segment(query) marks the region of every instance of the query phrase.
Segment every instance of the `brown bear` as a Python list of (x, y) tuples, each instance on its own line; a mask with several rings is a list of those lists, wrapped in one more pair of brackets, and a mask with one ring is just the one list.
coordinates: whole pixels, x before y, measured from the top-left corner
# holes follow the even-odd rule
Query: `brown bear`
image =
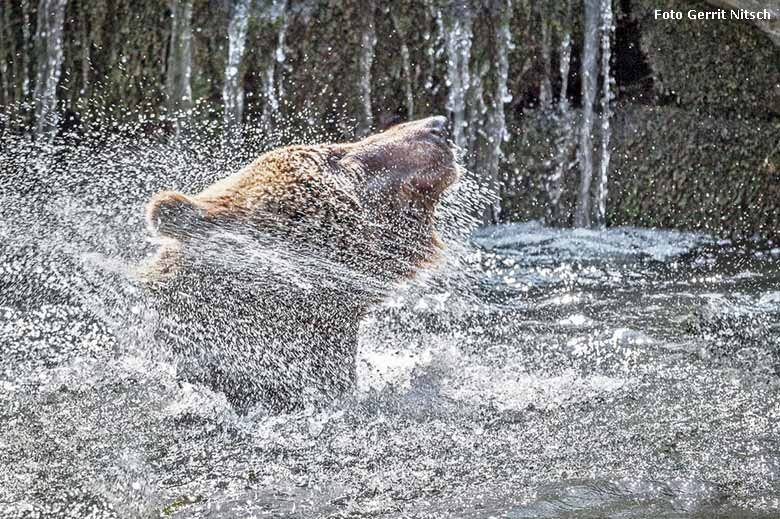
[(333, 398), (354, 386), (359, 321), (395, 284), (435, 261), (442, 246), (434, 228), (435, 209), (445, 191), (460, 177), (443, 116), (402, 124), (354, 143), (290, 146), (267, 152), (238, 172), (191, 196), (172, 191), (159, 192), (148, 202), (147, 219), (151, 231), (160, 238), (160, 250), (138, 273), (159, 315), (158, 340), (170, 346), (180, 360), (183, 375), (222, 390), (236, 405), (261, 401), (273, 408), (294, 406), (306, 401)]

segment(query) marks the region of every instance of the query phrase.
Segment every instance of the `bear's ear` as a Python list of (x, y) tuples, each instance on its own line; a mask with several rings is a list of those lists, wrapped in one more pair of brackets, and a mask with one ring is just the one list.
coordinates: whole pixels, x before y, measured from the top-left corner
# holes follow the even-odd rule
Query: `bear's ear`
[(148, 204), (146, 212), (148, 226), (153, 233), (163, 236), (181, 239), (193, 236), (198, 230), (202, 228), (206, 217), (206, 210), (194, 200), (181, 193), (173, 191), (164, 191), (154, 195)]

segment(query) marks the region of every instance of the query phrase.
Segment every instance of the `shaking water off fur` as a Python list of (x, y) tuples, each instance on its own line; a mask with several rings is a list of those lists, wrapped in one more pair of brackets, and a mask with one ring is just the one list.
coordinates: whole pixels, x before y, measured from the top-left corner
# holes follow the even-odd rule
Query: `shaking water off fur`
[[(447, 136), (445, 117), (434, 117), (401, 125), (355, 143), (288, 147), (266, 153), (241, 170), (191, 197), (170, 190), (156, 194), (148, 205), (147, 217), (151, 230), (165, 241), (155, 257), (138, 274), (146, 288), (155, 295), (163, 322), (157, 337), (172, 347), (236, 404), (255, 398), (286, 408), (308, 394), (332, 397), (354, 388), (359, 321), (399, 282), (411, 278), (421, 268), (436, 262), (443, 246), (434, 229), (435, 210), (444, 193), (460, 176)], [(293, 284), (281, 281), (272, 255), (288, 263), (294, 279), (305, 271), (310, 279)]]
[(247, 126), (241, 148), (223, 146), (218, 127), (181, 128), (176, 139), (139, 124), (115, 124), (106, 117), (80, 135), (60, 135), (50, 142), (13, 131), (17, 122), (6, 114), (0, 130), (0, 356), (0, 517), (95, 517), (458, 517), (771, 516), (777, 513), (780, 343), (777, 245), (768, 242), (730, 243), (693, 233), (614, 227), (604, 231), (551, 229), (535, 222), (475, 228), (491, 197), (455, 159), (440, 117), (407, 123), (354, 143), (332, 144), (328, 135), (292, 121), (276, 134)]

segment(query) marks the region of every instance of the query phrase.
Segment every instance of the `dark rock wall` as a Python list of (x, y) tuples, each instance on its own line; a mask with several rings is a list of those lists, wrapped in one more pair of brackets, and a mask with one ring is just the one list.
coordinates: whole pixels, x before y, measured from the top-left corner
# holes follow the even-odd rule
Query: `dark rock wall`
[[(713, 10), (712, 5), (696, 2), (634, 0), (622, 3), (623, 11), (616, 30), (619, 44), (623, 46), (616, 54), (618, 97), (612, 127), (613, 150), (610, 165), (607, 223), (705, 230), (723, 236), (750, 237), (757, 234), (766, 237), (780, 237), (780, 47), (775, 46), (768, 36), (750, 24), (731, 21), (654, 20), (653, 10)], [(508, 185), (502, 198), (508, 219), (544, 218), (547, 199), (543, 184), (557, 149), (556, 122), (540, 111), (526, 110), (516, 123), (505, 173)], [(578, 174), (575, 166), (567, 170), (562, 206), (566, 222), (571, 222)]]

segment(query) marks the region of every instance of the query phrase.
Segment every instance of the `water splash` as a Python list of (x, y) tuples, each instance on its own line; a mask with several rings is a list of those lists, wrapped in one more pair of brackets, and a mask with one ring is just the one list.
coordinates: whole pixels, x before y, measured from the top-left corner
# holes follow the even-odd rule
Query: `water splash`
[(244, 54), (250, 11), (252, 0), (236, 0), (232, 5), (231, 17), (228, 26), (228, 51), (222, 96), (223, 100), (223, 125), (225, 129), (225, 135), (228, 140), (240, 140), (244, 105), (243, 81), (240, 75), (242, 59)]
[[(95, 517), (262, 515), (281, 517), (405, 515), (502, 516), (594, 517), (618, 513), (636, 517), (777, 515), (780, 459), (776, 443), (780, 394), (773, 368), (780, 303), (776, 285), (780, 253), (722, 244), (698, 234), (642, 229), (551, 229), (535, 223), (487, 227), (469, 240), (479, 185), (471, 175), (438, 214), (449, 248), (444, 268), (397, 290), (362, 322), (358, 358), (359, 390), (330, 407), (270, 415), (258, 408), (239, 416), (221, 393), (180, 380), (183, 367), (142, 327), (160, 316), (145, 314), (126, 274), (152, 247), (143, 228), (142, 204), (159, 187), (195, 190), (236, 169), (268, 145), (249, 130), (240, 158), (221, 148), (214, 138), (187, 131), (179, 141), (147, 136), (140, 125), (112, 133), (95, 130), (78, 146), (57, 141), (47, 146), (6, 131), (10, 124), (1, 124), (0, 168), (13, 176), (0, 177), (0, 329), (4, 364), (0, 374), (0, 413), (11, 426), (0, 430), (0, 516), (83, 516), (86, 509)], [(268, 268), (282, 289), (348, 274), (316, 258), (233, 238), (244, 244), (239, 255), (221, 257), (230, 268)], [(213, 342), (229, 345), (229, 334)]]
[[(12, 132), (13, 123), (0, 118), (0, 279), (0, 336), (4, 364), (0, 374), (0, 413), (11, 427), (0, 427), (0, 516), (116, 517), (153, 516), (418, 516), (548, 516), (777, 516), (780, 485), (778, 358), (780, 301), (777, 291), (779, 252), (775, 244), (724, 245), (697, 234), (625, 228), (560, 230), (535, 223), (487, 228), (468, 239), (484, 199), (471, 174), (438, 213), (449, 248), (442, 269), (401, 287), (363, 322), (359, 341), (359, 391), (330, 407), (270, 415), (258, 408), (239, 416), (221, 393), (180, 380), (183, 367), (145, 327), (161, 317), (146, 310), (128, 275), (153, 247), (143, 230), (142, 205), (155, 190), (169, 187), (193, 192), (232, 172), (270, 145), (251, 130), (239, 151), (221, 149), (210, 122), (172, 142), (162, 132), (148, 133), (148, 121), (139, 115), (133, 123), (93, 125), (77, 145), (60, 138), (46, 144)], [(220, 256), (219, 240), (206, 250), (232, 269), (264, 268), (281, 291), (354, 275), (304, 251), (282, 250), (238, 236), (214, 237), (240, 242), (240, 254)], [(310, 128), (284, 135), (285, 142), (323, 141), (328, 134)], [(212, 343), (230, 350), (229, 333)], [(356, 277), (355, 289), (371, 281)]]
[(58, 119), (57, 106), (57, 92), (63, 59), (63, 29), (65, 9), (68, 0), (39, 0), (36, 36), (38, 57), (34, 95), (35, 103), (35, 133), (40, 138), (51, 138), (56, 128)]

